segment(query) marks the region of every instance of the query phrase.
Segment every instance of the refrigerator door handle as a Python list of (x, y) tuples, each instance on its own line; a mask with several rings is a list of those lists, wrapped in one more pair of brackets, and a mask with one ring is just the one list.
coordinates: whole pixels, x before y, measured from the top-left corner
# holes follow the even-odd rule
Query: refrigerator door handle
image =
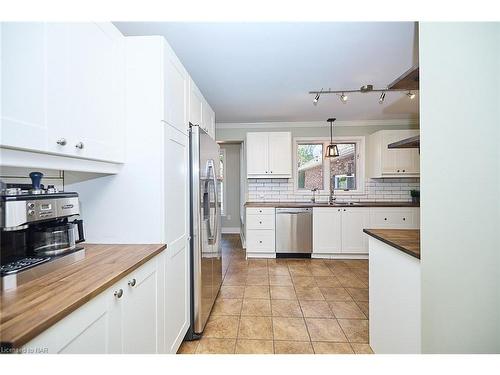
[[(207, 191), (208, 193), (208, 187), (212, 184), (214, 191), (214, 200), (215, 208), (214, 206), (213, 226), (213, 230), (212, 230), (210, 217), (207, 224), (209, 231), (208, 239), (210, 244), (214, 244), (217, 242), (218, 224), (217, 216), (218, 214), (218, 208), (217, 185), (217, 180), (215, 171), (214, 166), (214, 160), (210, 158), (207, 162), (207, 178), (212, 174), (212, 179), (211, 181), (207, 179)], [(208, 212), (211, 212), (210, 207), (211, 203), (210, 198), (210, 194), (208, 194), (208, 204), (209, 208)]]

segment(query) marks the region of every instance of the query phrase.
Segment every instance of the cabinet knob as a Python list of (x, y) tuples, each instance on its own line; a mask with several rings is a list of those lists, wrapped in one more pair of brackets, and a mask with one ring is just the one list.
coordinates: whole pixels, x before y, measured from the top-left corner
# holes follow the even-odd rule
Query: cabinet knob
[(270, 171), (270, 173), (273, 173), (273, 171)]
[(65, 138), (61, 138), (57, 140), (56, 143), (61, 146), (65, 146), (67, 143), (66, 139)]
[(338, 213), (339, 212), (342, 210), (338, 209)]
[(136, 280), (134, 277), (133, 279), (128, 281), (128, 285), (132, 287), (134, 287), (136, 284)]
[(405, 221), (405, 218), (403, 216), (403, 221)]
[(384, 218), (385, 222), (387, 219), (388, 218)]
[(260, 240), (259, 243), (262, 243), (262, 240)]
[(123, 294), (123, 290), (121, 289), (118, 290), (114, 292), (114, 296), (117, 298), (121, 298)]
[(262, 224), (262, 221), (259, 221), (259, 224)]
[(405, 172), (404, 168), (402, 171), (403, 172)]
[(344, 213), (346, 210), (347, 209), (343, 209)]
[(398, 174), (400, 171), (401, 170), (397, 170)]
[(83, 149), (84, 148), (84, 144), (83, 142), (79, 142), (74, 146), (79, 149)]

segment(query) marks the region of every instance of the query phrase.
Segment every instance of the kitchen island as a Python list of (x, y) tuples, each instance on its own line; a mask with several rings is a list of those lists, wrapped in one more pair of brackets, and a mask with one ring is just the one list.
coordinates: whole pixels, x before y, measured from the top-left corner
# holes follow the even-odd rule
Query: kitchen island
[[(162, 244), (134, 245), (103, 245), (85, 244), (85, 256), (80, 260), (63, 266), (13, 289), (1, 292), (0, 299), (0, 339), (3, 352), (17, 352), (21, 347), (23, 352), (62, 352), (85, 353), (120, 352), (127, 349), (126, 337), (128, 333), (121, 330), (122, 319), (143, 317), (139, 328), (145, 333), (154, 333), (154, 337), (143, 337), (145, 342), (141, 342), (141, 335), (133, 338), (144, 345), (143, 350), (151, 348), (157, 351), (162, 345), (163, 337), (158, 337), (157, 330), (164, 324), (161, 311), (156, 310), (162, 297), (164, 278), (162, 274), (164, 267), (161, 263), (166, 245)], [(136, 332), (130, 329), (131, 336)]]
[(420, 263), (420, 231), (412, 229), (366, 229), (362, 231), (369, 236), (369, 326), (370, 345), (375, 353), (384, 354), (415, 354), (421, 352), (421, 286)]

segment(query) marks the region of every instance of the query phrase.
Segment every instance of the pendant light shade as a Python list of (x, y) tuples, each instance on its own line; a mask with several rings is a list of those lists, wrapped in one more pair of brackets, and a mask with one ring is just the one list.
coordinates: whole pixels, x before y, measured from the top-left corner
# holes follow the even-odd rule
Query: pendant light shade
[(339, 156), (339, 152), (337, 146), (338, 145), (333, 144), (333, 122), (337, 119), (335, 118), (330, 118), (326, 121), (330, 123), (330, 143), (327, 147), (325, 157), (329, 158), (333, 157), (337, 157)]
[(338, 157), (339, 155), (338, 149), (336, 144), (331, 144), (327, 146), (326, 153), (325, 157)]

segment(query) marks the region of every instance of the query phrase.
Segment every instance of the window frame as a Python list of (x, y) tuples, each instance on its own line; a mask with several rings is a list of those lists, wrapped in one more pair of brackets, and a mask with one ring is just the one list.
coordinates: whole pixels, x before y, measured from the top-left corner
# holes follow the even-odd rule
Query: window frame
[[(318, 194), (329, 194), (330, 168), (329, 161), (324, 155), (326, 148), (330, 143), (330, 137), (293, 137), (293, 168), (294, 190), (294, 194), (303, 194), (312, 191), (309, 189), (304, 189), (298, 188), (298, 175), (297, 156), (298, 144), (323, 144), (323, 161), (322, 165), (323, 169), (323, 189), (317, 191)], [(339, 136), (337, 137), (333, 137), (333, 142), (337, 144), (346, 143), (355, 143), (357, 152), (356, 171), (356, 182), (357, 190), (335, 190), (335, 196), (348, 195), (360, 195), (365, 194), (365, 136)]]

